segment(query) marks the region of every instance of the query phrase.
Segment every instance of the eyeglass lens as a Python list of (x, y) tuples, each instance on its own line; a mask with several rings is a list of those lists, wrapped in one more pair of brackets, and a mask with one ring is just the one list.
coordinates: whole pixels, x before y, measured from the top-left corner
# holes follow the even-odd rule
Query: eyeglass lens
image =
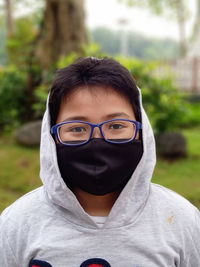
[[(108, 141), (122, 142), (125, 140), (131, 140), (135, 137), (136, 128), (135, 124), (129, 121), (121, 120), (115, 120), (117, 121), (112, 121), (104, 123), (102, 127), (103, 134), (105, 139), (110, 140)], [(89, 124), (77, 122), (73, 122), (71, 123), (67, 123), (60, 126), (58, 131), (59, 135), (59, 137), (62, 143), (75, 144), (80, 144), (85, 142), (89, 140), (91, 133), (91, 127)]]

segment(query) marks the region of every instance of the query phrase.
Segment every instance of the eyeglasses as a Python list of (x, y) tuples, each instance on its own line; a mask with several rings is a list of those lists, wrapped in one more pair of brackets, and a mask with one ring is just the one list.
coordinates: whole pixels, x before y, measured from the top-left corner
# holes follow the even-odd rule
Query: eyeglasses
[(93, 124), (88, 122), (75, 120), (71, 121), (66, 121), (53, 126), (51, 129), (51, 133), (54, 134), (59, 142), (60, 143), (67, 146), (74, 146), (83, 145), (89, 142), (93, 135), (94, 128), (97, 127), (100, 129), (100, 132), (104, 140), (110, 143), (114, 143), (118, 144), (123, 143), (127, 143), (135, 139), (139, 130), (142, 129), (142, 124), (139, 122), (127, 119), (114, 119), (108, 120), (103, 122), (99, 124)]

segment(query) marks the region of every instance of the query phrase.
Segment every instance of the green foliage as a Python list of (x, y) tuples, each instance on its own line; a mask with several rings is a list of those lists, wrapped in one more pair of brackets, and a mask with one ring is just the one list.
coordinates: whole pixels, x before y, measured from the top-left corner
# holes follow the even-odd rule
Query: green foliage
[(83, 48), (83, 52), (85, 57), (99, 57), (101, 58), (106, 56), (104, 55), (106, 54), (102, 53), (100, 45), (94, 42), (90, 42), (88, 45), (84, 45)]
[(49, 88), (50, 85), (46, 84), (42, 84), (35, 88), (34, 95), (36, 99), (36, 101), (33, 105), (32, 107), (35, 112), (35, 117), (38, 118), (42, 118), (43, 115), (46, 107), (46, 102), (48, 94)]
[(187, 102), (184, 107), (186, 108), (187, 112), (186, 111), (183, 117), (181, 123), (182, 127), (190, 127), (198, 125), (200, 125), (200, 102), (194, 103), (189, 103)]
[(186, 112), (186, 110), (184, 106), (184, 102), (176, 88), (174, 87), (172, 79), (170, 77), (166, 78), (157, 78), (154, 73), (159, 64), (153, 63), (144, 62), (137, 60), (128, 60), (123, 58), (119, 58), (119, 61), (130, 70), (137, 84), (141, 89), (143, 100), (144, 107), (148, 114), (152, 124), (154, 131), (156, 134), (167, 131), (173, 131), (178, 129), (181, 125), (183, 117)]
[[(32, 108), (34, 112), (34, 117), (38, 119), (41, 119), (43, 116), (44, 112), (46, 108), (46, 102), (50, 88), (54, 78), (55, 74), (55, 69), (53, 68), (47, 71), (43, 72), (43, 74), (42, 81), (35, 87), (34, 92), (34, 102), (32, 106)], [(72, 64), (69, 62), (71, 62), (73, 55), (69, 54), (69, 59), (60, 59), (62, 60), (58, 63), (60, 67), (59, 68), (63, 67), (62, 66), (62, 64), (65, 64), (68, 60), (68, 64)]]
[(61, 57), (61, 59), (57, 62), (57, 66), (59, 68), (57, 69), (66, 67), (71, 64), (80, 57), (97, 57), (101, 58), (106, 56), (106, 54), (104, 53), (102, 53), (100, 46), (96, 43), (91, 43), (87, 45), (85, 45), (82, 47), (83, 53), (80, 55), (74, 52), (73, 52), (66, 56)]
[(0, 120), (0, 129), (9, 129), (15, 127), (21, 122), (23, 121), (24, 116), (26, 112), (25, 106), (26, 98), (26, 91), (25, 91), (27, 79), (27, 75), (26, 73), (19, 70), (14, 66), (9, 66), (8, 68), (0, 70), (0, 115), (1, 113)]
[(40, 83), (41, 77), (41, 70), (35, 59), (35, 58), (32, 54), (33, 49), (32, 44), (33, 46), (34, 35), (31, 27), (32, 23), (29, 19), (25, 18), (17, 19), (17, 26), (15, 34), (7, 40), (7, 44), (9, 48), (9, 61), (12, 60), (12, 65), (8, 65), (0, 70), (0, 111), (1, 115), (0, 122), (0, 128), (9, 130), (16, 127), (22, 123), (28, 120), (32, 120), (34, 118), (34, 114), (32, 112), (32, 105), (34, 102), (34, 97), (33, 92), (35, 87)]
[(58, 68), (58, 69), (66, 67), (73, 63), (79, 56), (78, 57), (77, 53), (73, 52), (71, 53), (67, 56), (65, 56), (61, 57), (57, 64)]
[(144, 105), (151, 119), (155, 133), (157, 134), (163, 132), (176, 130), (180, 128), (182, 119), (186, 111), (184, 108), (183, 100), (181, 99), (180, 95), (174, 87), (170, 79), (164, 79), (160, 80), (156, 78), (153, 78), (151, 84), (147, 87), (145, 86), (142, 90)]
[(22, 18), (20, 18), (15, 21), (15, 32), (12, 36), (8, 38), (7, 42), (7, 46), (9, 54), (9, 59), (12, 64), (20, 65), (21, 67), (26, 65), (29, 64), (30, 59), (32, 55), (33, 47), (33, 43), (35, 39), (37, 31), (36, 30), (35, 26), (30, 18), (26, 17)]

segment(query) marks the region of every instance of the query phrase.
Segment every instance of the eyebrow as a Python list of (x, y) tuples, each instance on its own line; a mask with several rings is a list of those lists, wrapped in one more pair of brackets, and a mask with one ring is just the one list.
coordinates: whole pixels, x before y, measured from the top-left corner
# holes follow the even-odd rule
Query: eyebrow
[(73, 116), (71, 117), (65, 118), (62, 122), (74, 120), (87, 121), (88, 118), (83, 116)]
[(114, 113), (106, 115), (104, 118), (107, 120), (109, 119), (121, 117), (122, 119), (122, 117), (125, 118), (129, 118), (131, 117), (127, 114), (123, 112), (117, 112), (119, 113)]
[[(119, 112), (115, 113), (109, 114), (103, 117), (104, 119), (102, 120), (107, 120), (121, 117), (122, 119), (122, 117), (125, 118), (129, 118), (131, 117), (127, 114), (123, 112)], [(82, 116), (77, 115), (79, 116), (74, 116), (65, 118), (62, 122), (74, 120), (86, 121), (90, 121), (88, 119), (88, 117)]]

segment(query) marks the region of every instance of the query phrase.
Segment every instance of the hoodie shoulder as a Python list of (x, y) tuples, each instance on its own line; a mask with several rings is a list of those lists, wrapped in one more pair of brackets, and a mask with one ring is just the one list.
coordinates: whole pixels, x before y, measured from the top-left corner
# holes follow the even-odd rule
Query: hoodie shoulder
[(151, 203), (157, 211), (156, 215), (161, 217), (160, 223), (167, 233), (167, 237), (173, 236), (172, 240), (178, 240), (177, 244), (182, 244), (181, 248), (183, 256), (181, 259), (180, 266), (199, 266), (200, 258), (200, 213), (198, 209), (187, 200), (183, 197), (176, 193), (171, 190), (164, 187), (156, 184), (152, 184), (151, 189)]
[(42, 186), (28, 193), (21, 197), (8, 207), (2, 212), (1, 217), (2, 221), (9, 219), (9, 220), (14, 221), (15, 221), (16, 218), (18, 220), (24, 217), (30, 216), (32, 214), (37, 214), (40, 207), (45, 204), (46, 200), (45, 198), (44, 187)]
[(178, 214), (183, 218), (187, 218), (188, 221), (193, 220), (195, 220), (196, 213), (199, 213), (198, 209), (191, 203), (185, 198), (177, 193), (163, 186), (156, 184), (152, 183), (151, 186), (151, 190), (153, 199), (156, 201), (160, 209), (165, 210), (172, 210)]

